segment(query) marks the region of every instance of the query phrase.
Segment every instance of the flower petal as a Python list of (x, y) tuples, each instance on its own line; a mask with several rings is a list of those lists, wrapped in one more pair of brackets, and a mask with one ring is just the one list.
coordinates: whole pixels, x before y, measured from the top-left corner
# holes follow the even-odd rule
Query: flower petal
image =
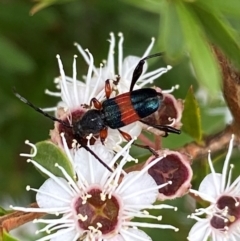
[(111, 241), (127, 241), (119, 234), (115, 235), (111, 238), (106, 240)]
[[(153, 178), (148, 174), (146, 173), (139, 175), (140, 171), (133, 171), (135, 172), (128, 173), (123, 179), (118, 194), (121, 195), (124, 201), (124, 204), (138, 205), (149, 205), (156, 201), (156, 200), (158, 193), (157, 185)], [(156, 187), (155, 189), (153, 188)]]
[[(87, 181), (89, 185), (91, 184), (100, 183), (100, 182), (103, 177), (103, 175), (106, 171), (109, 172), (99, 161), (92, 154), (86, 150), (82, 148), (77, 151), (77, 152), (74, 159), (74, 163), (76, 164), (76, 171), (79, 175), (79, 177), (81, 176)], [(90, 147), (93, 152), (104, 162), (107, 164), (109, 164), (113, 157), (113, 154), (106, 147), (99, 143), (100, 144), (94, 144), (96, 145)], [(83, 180), (78, 180), (81, 181)]]
[(198, 222), (194, 224), (189, 233), (188, 238), (189, 241), (206, 241), (211, 231), (210, 228), (209, 220), (207, 219), (203, 219), (205, 220), (198, 221)]
[[(70, 202), (72, 198), (70, 194), (62, 187), (58, 184), (52, 179), (48, 178), (39, 189), (40, 192), (37, 193), (36, 198), (37, 203), (40, 208), (46, 208), (61, 207), (70, 206)], [(60, 182), (61, 182), (64, 187), (65, 185), (67, 189), (70, 189), (68, 184), (66, 180), (62, 178), (58, 178)]]
[(121, 128), (121, 130), (131, 135), (131, 137), (137, 137), (141, 134), (142, 128), (141, 124), (139, 122), (135, 122), (135, 123), (130, 124)]
[(123, 236), (124, 240), (130, 241), (143, 240), (147, 241), (147, 240), (151, 241), (152, 240), (146, 233), (141, 230), (137, 229), (130, 228), (125, 230), (120, 230), (121, 235)]
[[(216, 173), (212, 173), (210, 174), (209, 174), (204, 178), (199, 187), (199, 192), (204, 193), (202, 194), (208, 195), (213, 198), (217, 198), (219, 196), (220, 190), (221, 180), (222, 174)], [(203, 197), (202, 197), (203, 199), (207, 199)], [(201, 193), (200, 196), (201, 197)]]
[[(129, 134), (132, 138), (137, 137), (141, 134), (142, 129), (142, 125), (138, 122), (135, 122), (121, 128), (121, 132), (122, 131)], [(122, 141), (126, 141), (123, 137), (119, 132), (118, 130), (113, 129), (109, 128), (108, 133), (109, 135), (107, 139), (106, 145), (109, 145), (107, 144), (114, 146), (114, 143), (116, 146), (116, 143), (121, 143)]]
[(50, 241), (74, 241), (77, 239), (75, 238), (77, 233), (76, 232), (75, 230), (70, 231), (65, 233), (62, 232), (62, 230), (60, 230), (56, 232), (60, 234), (59, 235), (51, 239)]
[[(61, 97), (64, 103), (66, 103), (66, 105), (72, 109), (77, 108), (79, 107), (79, 103), (84, 103), (85, 99), (86, 90), (86, 86), (83, 82), (79, 82), (78, 80), (77, 85), (77, 90), (76, 90), (78, 101), (76, 101), (76, 96), (74, 95), (75, 91), (74, 90), (74, 86), (72, 82), (68, 82), (66, 83), (66, 87), (63, 91), (63, 87), (62, 86)], [(63, 94), (64, 90), (69, 93), (68, 96), (68, 98)], [(90, 103), (85, 103), (88, 104)]]

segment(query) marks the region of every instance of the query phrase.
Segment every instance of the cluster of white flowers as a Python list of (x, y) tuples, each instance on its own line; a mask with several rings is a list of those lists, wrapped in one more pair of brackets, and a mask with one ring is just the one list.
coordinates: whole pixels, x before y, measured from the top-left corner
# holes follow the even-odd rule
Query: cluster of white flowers
[[(168, 185), (172, 185), (171, 181), (165, 180), (158, 185), (154, 178), (147, 172), (167, 155), (162, 155), (152, 161), (139, 171), (133, 171), (126, 173), (123, 169), (126, 163), (132, 160), (137, 161), (128, 154), (132, 144), (141, 133), (142, 127), (137, 121), (120, 129), (129, 134), (132, 139), (123, 147), (119, 146), (123, 140), (122, 135), (117, 131), (109, 128), (108, 135), (104, 145), (96, 138), (94, 145), (90, 146), (90, 140), (87, 141), (88, 151), (71, 144), (75, 142), (67, 129), (63, 130), (64, 126), (58, 123), (55, 124), (55, 129), (51, 131), (51, 138), (53, 142), (59, 145), (67, 156), (75, 172), (75, 177), (70, 176), (56, 161), (55, 167), (61, 170), (63, 177), (58, 177), (34, 160), (38, 151), (36, 146), (27, 142), (33, 149), (33, 154), (24, 154), (32, 164), (48, 177), (44, 183), (38, 190), (28, 186), (27, 189), (37, 192), (36, 200), (39, 208), (25, 208), (12, 206), (12, 209), (30, 212), (43, 212), (55, 215), (54, 219), (39, 219), (33, 222), (38, 223), (43, 223), (47, 225), (37, 233), (46, 232), (48, 234), (38, 241), (49, 240), (53, 241), (58, 240), (72, 241), (79, 240), (112, 240), (118, 241), (127, 240), (150, 240), (149, 236), (138, 228), (145, 227), (179, 230), (171, 225), (158, 223), (163, 217), (151, 215), (146, 209), (177, 209), (169, 205), (163, 204), (154, 205), (153, 203), (157, 200), (160, 190)], [(47, 94), (54, 96), (61, 97), (62, 101), (56, 107), (43, 109), (46, 111), (55, 111), (57, 118), (69, 120), (70, 124), (86, 112), (85, 105), (89, 105), (92, 98), (94, 97), (101, 102), (105, 99), (105, 81), (109, 79), (112, 90), (110, 98), (129, 91), (134, 69), (141, 59), (149, 55), (154, 43), (154, 38), (142, 57), (130, 56), (123, 60), (123, 35), (119, 33), (118, 54), (118, 65), (116, 71), (114, 59), (115, 37), (111, 32), (110, 37), (110, 46), (107, 60), (99, 68), (95, 67), (93, 57), (89, 50), (84, 51), (80, 45), (75, 44), (89, 67), (87, 75), (83, 77), (83, 81), (77, 80), (76, 65), (76, 56), (74, 56), (72, 78), (65, 75), (60, 57), (57, 56), (61, 76), (55, 79), (56, 86), (61, 92), (54, 92), (46, 90)], [(157, 78), (168, 71), (172, 67), (160, 68), (147, 73), (147, 62), (143, 68), (143, 72), (133, 89), (138, 89), (152, 82)], [(137, 222), (131, 220), (135, 217), (155, 219), (157, 223)], [(100, 158), (113, 172), (103, 166), (96, 157)]]
[[(132, 221), (132, 217), (147, 218), (161, 220), (161, 217), (157, 217), (148, 213), (145, 209), (159, 209), (166, 208), (177, 209), (167, 204), (157, 205), (153, 205), (157, 198), (158, 194), (158, 190), (170, 184), (168, 183), (157, 185), (153, 178), (147, 173), (151, 167), (162, 159), (162, 156), (156, 159), (140, 171), (136, 171), (125, 173), (122, 168), (126, 164), (129, 150), (133, 141), (131, 141), (118, 153), (114, 156), (109, 153), (105, 147), (101, 145), (92, 147), (96, 154), (102, 157), (109, 166), (113, 168), (120, 156), (124, 155), (113, 172), (110, 172), (97, 161), (96, 158), (83, 149), (79, 149), (74, 155), (69, 156), (76, 172), (76, 178), (72, 178), (63, 168), (56, 163), (56, 168), (60, 168), (64, 178), (56, 176), (33, 160), (37, 151), (34, 145), (30, 144), (35, 150), (34, 155), (28, 155), (30, 162), (43, 173), (49, 177), (39, 189), (35, 189), (28, 186), (26, 190), (31, 190), (37, 192), (36, 198), (39, 208), (30, 208), (12, 207), (12, 209), (31, 212), (45, 212), (56, 216), (52, 219), (41, 219), (35, 220), (35, 222), (48, 224), (43, 228), (37, 232), (45, 232), (49, 233), (38, 241), (51, 240), (64, 240), (68, 241), (85, 240), (141, 240), (150, 239), (144, 232), (138, 229), (138, 227), (160, 228), (177, 230), (178, 229), (170, 225), (156, 223), (136, 222)], [(63, 149), (68, 153), (68, 148), (64, 139), (64, 135), (61, 135), (65, 144)], [(61, 214), (61, 218), (57, 217)]]
[[(56, 144), (66, 156), (74, 172), (74, 176), (67, 172), (56, 160), (55, 167), (61, 174), (61, 178), (36, 161), (38, 150), (36, 145), (29, 143), (33, 150), (32, 154), (24, 154), (33, 165), (48, 177), (39, 190), (28, 186), (27, 189), (36, 192), (36, 200), (39, 208), (27, 208), (11, 206), (14, 210), (52, 214), (54, 218), (46, 218), (34, 220), (35, 223), (41, 223), (46, 225), (37, 233), (47, 233), (37, 241), (81, 241), (132, 241), (139, 240), (146, 241), (152, 239), (140, 228), (179, 229), (171, 225), (159, 223), (163, 216), (155, 216), (146, 211), (153, 209), (170, 209), (177, 210), (177, 208), (166, 204), (154, 204), (157, 200), (174, 199), (190, 192), (209, 202), (210, 207), (198, 209), (190, 217), (198, 221), (190, 231), (188, 239), (192, 241), (207, 241), (210, 236), (213, 241), (237, 241), (240, 237), (240, 228), (239, 224), (240, 212), (239, 204), (240, 200), (240, 177), (230, 184), (232, 165), (228, 178), (226, 174), (233, 145), (233, 138), (232, 138), (222, 174), (215, 173), (209, 153), (209, 163), (212, 173), (207, 176), (200, 185), (199, 191), (193, 190), (190, 183), (192, 178), (191, 161), (188, 155), (168, 150), (152, 151), (159, 156), (152, 156), (137, 170), (125, 172), (125, 164), (131, 161), (138, 162), (129, 153), (131, 146), (141, 133), (144, 126), (137, 122), (135, 122), (120, 129), (132, 138), (126, 145), (121, 145), (124, 139), (119, 131), (109, 128), (104, 144), (96, 136), (90, 135), (86, 140), (86, 148), (79, 148), (69, 128), (59, 123), (55, 123), (55, 128), (51, 132), (51, 141)], [(71, 125), (86, 112), (92, 99), (96, 98), (100, 103), (106, 99), (105, 90), (105, 81), (109, 79), (112, 97), (129, 91), (134, 70), (141, 59), (149, 55), (154, 43), (154, 38), (142, 57), (130, 56), (123, 60), (123, 35), (119, 33), (117, 70), (115, 69), (114, 52), (116, 43), (115, 36), (111, 32), (110, 37), (110, 46), (107, 60), (98, 67), (95, 66), (93, 57), (89, 50), (84, 50), (80, 45), (75, 44), (89, 67), (88, 72), (81, 81), (77, 79), (76, 66), (76, 56), (74, 56), (73, 67), (73, 77), (66, 76), (59, 55), (57, 58), (61, 76), (55, 79), (56, 87), (60, 92), (45, 91), (50, 95), (62, 98), (56, 107), (45, 108), (44, 111), (55, 111), (56, 117), (67, 122)], [(175, 100), (167, 91), (157, 90), (165, 96), (166, 106), (157, 113), (157, 119), (172, 127), (181, 127), (182, 102)], [(143, 72), (133, 89), (138, 89), (150, 83), (168, 71), (172, 67), (160, 68), (147, 73), (147, 62), (143, 67)], [(134, 217), (153, 219), (153, 223), (134, 221)], [(147, 120), (156, 122), (156, 116)], [(99, 163), (100, 158), (108, 168)], [(201, 214), (207, 216), (200, 219)], [(172, 106), (168, 108), (171, 102)]]

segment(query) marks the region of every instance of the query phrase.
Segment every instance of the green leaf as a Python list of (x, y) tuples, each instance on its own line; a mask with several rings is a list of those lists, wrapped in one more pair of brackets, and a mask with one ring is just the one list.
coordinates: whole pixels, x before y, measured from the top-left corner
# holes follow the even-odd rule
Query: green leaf
[(180, 17), (181, 25), (184, 34), (187, 47), (197, 79), (201, 84), (205, 86), (212, 95), (216, 95), (220, 90), (220, 86), (221, 78), (220, 71), (216, 62), (216, 60), (207, 41), (206, 37), (200, 23), (198, 21), (191, 8), (187, 4), (180, 1), (176, 2), (177, 10)]
[(33, 159), (38, 163), (56, 176), (63, 177), (64, 177), (60, 169), (55, 166), (56, 163), (62, 167), (63, 167), (66, 172), (74, 179), (75, 174), (71, 163), (67, 156), (63, 151), (63, 150), (51, 142), (49, 141), (41, 141), (43, 142), (39, 142), (36, 144), (37, 152), (36, 156)]
[(4, 230), (3, 232), (3, 236), (1, 238), (0, 236), (0, 241), (19, 241), (19, 240), (13, 237), (8, 233)]
[(229, 17), (231, 17), (240, 18), (239, 10), (240, 8), (240, 1), (238, 0), (206, 0), (199, 0), (195, 2), (198, 4), (200, 4), (204, 6), (210, 10), (209, 13), (217, 11), (227, 15)]
[(180, 58), (183, 54), (184, 48), (184, 38), (180, 23), (179, 16), (178, 16), (174, 2), (168, 1), (170, 2), (164, 1), (165, 5), (161, 7), (161, 11), (160, 32), (160, 42), (163, 46), (164, 51), (166, 52), (167, 58), (171, 61), (175, 61)]
[(200, 9), (199, 7), (197, 1), (196, 4), (198, 6), (194, 8), (195, 12), (202, 23), (204, 28), (210, 39), (224, 51), (228, 56), (230, 58), (235, 62), (233, 63), (240, 65), (239, 63), (240, 55), (240, 51), (239, 38), (236, 33), (231, 27), (225, 19), (224, 17), (218, 15), (217, 13), (211, 12), (204, 8), (200, 5)]
[(4, 209), (5, 208), (0, 207), (0, 216), (2, 216), (9, 213), (10, 212)]
[(190, 87), (184, 102), (184, 109), (182, 119), (183, 126), (182, 129), (184, 132), (188, 134), (198, 142), (198, 143), (201, 142), (202, 138), (202, 131), (200, 115), (200, 111), (199, 106), (194, 96), (193, 89), (194, 88)]

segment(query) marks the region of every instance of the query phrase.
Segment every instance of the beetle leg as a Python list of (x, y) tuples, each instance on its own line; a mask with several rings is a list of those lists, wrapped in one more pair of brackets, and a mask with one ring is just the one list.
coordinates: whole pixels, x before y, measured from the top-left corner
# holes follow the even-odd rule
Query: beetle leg
[(150, 151), (155, 157), (158, 157), (159, 156), (157, 152), (152, 148), (150, 146), (138, 144), (137, 143), (133, 143), (133, 145), (140, 147), (144, 149), (146, 149)]
[[(105, 82), (105, 94), (107, 99), (109, 99), (113, 89), (110, 84), (110, 80), (108, 78)], [(120, 76), (118, 74), (116, 77), (116, 80), (113, 80), (113, 84), (115, 85), (119, 85), (118, 84), (120, 80)]]
[(116, 78), (116, 80), (113, 80), (113, 84), (117, 86), (119, 82), (121, 77), (119, 76), (121, 75), (117, 75)]
[(103, 145), (104, 145), (104, 142), (107, 137), (108, 134), (107, 129), (106, 127), (104, 128), (100, 131), (100, 139)]
[(102, 109), (102, 105), (101, 102), (99, 102), (96, 98), (92, 98), (90, 102), (90, 106), (92, 106), (93, 105), (96, 109), (101, 110)]
[(107, 99), (109, 99), (112, 92), (112, 90), (109, 79), (108, 78), (105, 82), (105, 94)]
[(161, 137), (168, 137), (168, 132), (165, 131), (163, 136)]
[(128, 133), (121, 131), (123, 130), (118, 129), (118, 130), (125, 140), (129, 142), (130, 140), (131, 142), (132, 138)]
[[(137, 143), (133, 143), (133, 145), (140, 147), (144, 149), (146, 149), (150, 151), (151, 153), (157, 157), (158, 157), (158, 153), (152, 148), (150, 146), (138, 144)], [(130, 141), (132, 140), (132, 138), (128, 133), (124, 132), (119, 129), (118, 130), (125, 140)]]
[(181, 134), (181, 131), (173, 127), (165, 125), (155, 125), (157, 126), (153, 126), (153, 127), (163, 131), (167, 133), (166, 134), (165, 136), (169, 135), (168, 134), (168, 133)]
[(164, 138), (165, 137), (169, 134), (168, 133), (180, 134), (181, 132), (181, 131), (173, 127), (165, 125), (152, 125), (147, 122), (146, 122), (142, 120), (140, 120), (141, 122), (152, 127), (165, 132)]
[(82, 107), (86, 109), (89, 109), (90, 107), (90, 105), (85, 104), (81, 104)]

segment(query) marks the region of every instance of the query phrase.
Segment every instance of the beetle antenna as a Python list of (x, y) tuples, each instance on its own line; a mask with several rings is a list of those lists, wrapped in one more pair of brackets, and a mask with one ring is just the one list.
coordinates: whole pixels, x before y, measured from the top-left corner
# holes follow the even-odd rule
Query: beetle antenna
[(143, 70), (143, 65), (144, 65), (146, 60), (152, 58), (157, 57), (161, 57), (163, 53), (158, 53), (154, 54), (147, 56), (139, 61), (139, 62), (135, 68), (133, 72), (132, 80), (131, 82), (130, 89), (130, 93), (133, 90), (134, 86), (141, 75)]
[(69, 124), (62, 120), (50, 115), (49, 114), (45, 112), (41, 109), (33, 104), (18, 93), (16, 92), (15, 88), (13, 88), (13, 92), (15, 96), (23, 102), (28, 105), (36, 111), (40, 113), (50, 119), (54, 121), (56, 121), (60, 123), (66, 127), (71, 128), (73, 128), (73, 126)]
[(93, 155), (101, 164), (111, 172), (113, 172), (113, 170), (103, 161), (97, 156), (95, 152), (93, 152), (87, 145), (83, 145), (80, 147), (82, 147)]

